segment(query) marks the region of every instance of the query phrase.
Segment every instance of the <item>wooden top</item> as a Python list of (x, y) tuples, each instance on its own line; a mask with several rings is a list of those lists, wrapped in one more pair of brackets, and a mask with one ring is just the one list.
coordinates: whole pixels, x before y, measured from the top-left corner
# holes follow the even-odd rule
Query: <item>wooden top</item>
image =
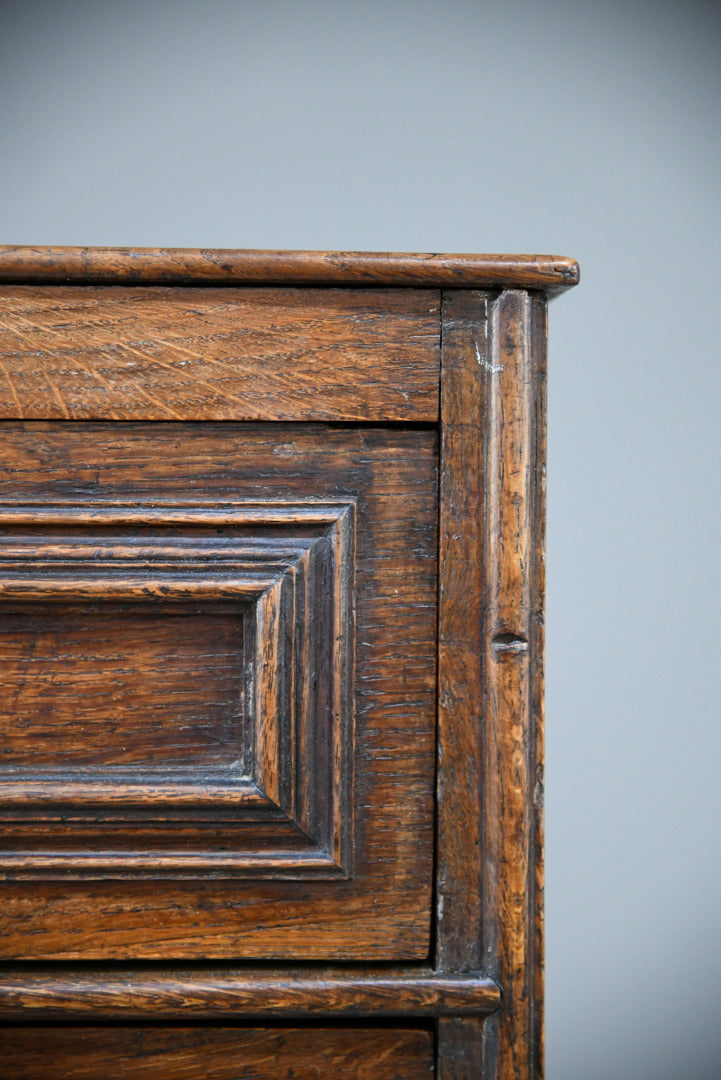
[(365, 286), (395, 286), (471, 288), (508, 287), (535, 289), (553, 294), (579, 283), (579, 264), (566, 257), (542, 255), (508, 255), (279, 251), (218, 249), (0, 246), (0, 282), (63, 284), (207, 284)]

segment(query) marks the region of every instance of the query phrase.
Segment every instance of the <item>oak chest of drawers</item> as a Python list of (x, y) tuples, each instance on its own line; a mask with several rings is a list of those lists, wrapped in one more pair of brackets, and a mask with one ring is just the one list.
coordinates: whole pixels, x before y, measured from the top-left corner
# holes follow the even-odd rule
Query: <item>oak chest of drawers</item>
[(155, 1080), (342, 1077), (525, 1080), (542, 1072), (542, 657), (545, 322), (547, 297), (577, 281), (576, 263), (562, 258), (209, 251), (0, 249), (0, 766), (3, 1076), (9, 1078), (151, 1077)]

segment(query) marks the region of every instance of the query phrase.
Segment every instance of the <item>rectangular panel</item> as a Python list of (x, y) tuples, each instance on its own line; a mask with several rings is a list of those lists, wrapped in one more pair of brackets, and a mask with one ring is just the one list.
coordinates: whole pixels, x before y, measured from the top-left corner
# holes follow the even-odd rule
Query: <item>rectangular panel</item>
[(440, 335), (439, 294), (432, 290), (395, 290), (60, 286), (52, 287), (0, 286), (0, 417), (15, 419), (222, 420), (437, 420)]
[(244, 621), (237, 610), (211, 611), (180, 605), (95, 603), (82, 605), (52, 603), (28, 605), (21, 612), (0, 603), (0, 770), (12, 767), (96, 770), (100, 767), (155, 767), (164, 772), (179, 768), (205, 769), (234, 765), (243, 751), (244, 685)]
[[(23, 878), (212, 876), (347, 874), (349, 831), (343, 811), (350, 797), (353, 543), (354, 503), (203, 498), (69, 499), (58, 495), (52, 499), (0, 501), (0, 644), (4, 617), (9, 692), (4, 697), (9, 759), (0, 758), (0, 873)], [(175, 745), (191, 740), (191, 753), (179, 762)]]
[[(230, 778), (222, 763), (198, 770), (181, 784), (153, 756), (116, 786), (107, 774), (94, 779), (84, 767), (73, 781), (50, 765), (44, 778), (19, 765), (0, 778), (0, 802), (5, 850), (0, 926), (3, 956), (30, 959), (427, 959), (430, 948), (435, 758), (437, 544), (437, 430), (309, 425), (10, 423), (0, 426), (0, 526), (0, 605), (95, 605), (103, 594), (132, 622), (135, 604), (184, 604), (198, 594), (206, 610), (234, 598), (252, 609), (252, 705), (247, 771)], [(353, 608), (356, 646), (350, 649)]]
[(3, 1080), (142, 1080), (273, 1080), (368, 1080), (431, 1080), (434, 1073), (432, 1032), (418, 1028), (379, 1028), (367, 1023), (360, 1027), (321, 1028), (317, 1027), (134, 1027), (74, 1026), (70, 1028), (41, 1027), (0, 1030), (0, 1052)]

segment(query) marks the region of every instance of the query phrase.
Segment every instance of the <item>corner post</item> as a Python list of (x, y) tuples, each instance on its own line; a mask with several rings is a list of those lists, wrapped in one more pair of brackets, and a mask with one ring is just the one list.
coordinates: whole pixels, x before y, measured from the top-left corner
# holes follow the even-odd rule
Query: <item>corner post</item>
[(438, 773), (437, 970), (482, 972), (499, 983), (503, 997), (501, 1009), (487, 1020), (445, 1018), (438, 1023), (438, 1075), (441, 1080), (539, 1080), (543, 1074), (543, 936), (542, 903), (543, 650), (546, 298), (528, 291), (511, 289), (497, 293), (457, 290), (444, 292), (442, 320)]

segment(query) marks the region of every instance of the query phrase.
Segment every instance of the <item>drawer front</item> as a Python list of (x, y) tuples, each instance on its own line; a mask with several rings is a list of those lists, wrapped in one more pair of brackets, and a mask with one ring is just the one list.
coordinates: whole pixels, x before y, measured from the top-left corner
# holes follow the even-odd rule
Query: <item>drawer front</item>
[(113, 287), (0, 285), (0, 418), (91, 420), (226, 420), (437, 421), (440, 342), (440, 298), (437, 290), (386, 290), (270, 288)]
[(0, 1046), (4, 1080), (105, 1080), (109, 1076), (123, 1080), (229, 1080), (335, 1080), (340, 1076), (358, 1080), (427, 1080), (434, 1075), (433, 1033), (421, 1028), (386, 1028), (367, 1025), (346, 1028), (213, 1026), (204, 1028), (151, 1026), (125, 1027), (45, 1027), (0, 1029)]
[(431, 428), (339, 428), (310, 425), (11, 423), (0, 426), (0, 669), (4, 689), (0, 706), (0, 868), (5, 876), (1, 955), (14, 959), (257, 958), (316, 959), (426, 959), (430, 950), (436, 673), (437, 435)]

